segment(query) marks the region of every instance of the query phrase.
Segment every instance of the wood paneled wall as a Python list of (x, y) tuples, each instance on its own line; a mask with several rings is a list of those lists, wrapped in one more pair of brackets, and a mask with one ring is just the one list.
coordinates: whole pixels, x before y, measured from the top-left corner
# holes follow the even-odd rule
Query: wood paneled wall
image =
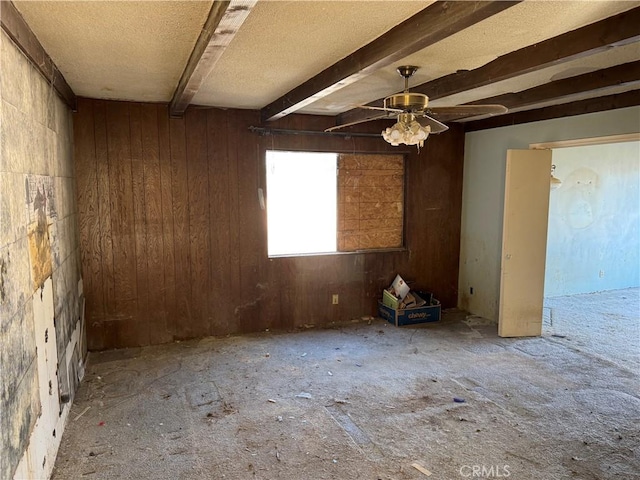
[[(200, 336), (293, 328), (310, 324), (318, 325), (376, 314), (376, 298), (397, 272), (435, 294), (446, 308), (456, 306), (459, 252), (464, 134), (460, 127), (429, 139), (420, 153), (409, 147), (406, 162), (405, 237), (406, 251), (267, 259), (266, 211), (261, 210), (256, 189), (265, 188), (264, 149), (350, 152), (399, 152), (378, 138), (331, 138), (319, 136), (259, 136), (248, 132), (249, 125), (260, 125), (258, 111), (190, 108), (183, 119), (170, 119), (165, 105), (80, 99), (74, 122), (82, 258), (89, 348), (94, 350), (156, 344)], [(329, 117), (293, 115), (272, 124), (276, 127), (321, 130), (332, 123)], [(340, 294), (340, 304), (331, 305), (331, 294)]]

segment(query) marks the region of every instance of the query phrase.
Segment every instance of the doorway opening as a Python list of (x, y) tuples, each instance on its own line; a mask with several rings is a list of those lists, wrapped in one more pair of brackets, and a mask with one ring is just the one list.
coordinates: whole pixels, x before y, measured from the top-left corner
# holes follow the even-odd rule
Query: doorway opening
[(563, 183), (550, 192), (544, 291), (543, 334), (568, 342), (575, 347), (609, 359), (623, 366), (637, 370), (640, 364), (640, 140), (625, 142), (553, 147), (552, 161), (554, 166), (553, 176)]

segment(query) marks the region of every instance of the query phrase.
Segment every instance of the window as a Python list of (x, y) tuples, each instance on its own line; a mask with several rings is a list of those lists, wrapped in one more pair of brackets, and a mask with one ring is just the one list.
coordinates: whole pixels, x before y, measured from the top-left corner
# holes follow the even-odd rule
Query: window
[(403, 242), (404, 159), (402, 155), (345, 154), (277, 151), (269, 150), (266, 155), (268, 234), (268, 256), (322, 253), (349, 252), (401, 247)]
[(305, 153), (274, 151), (267, 151), (266, 157), (268, 217), (268, 256), (294, 254), (332, 252), (336, 252), (336, 153)]

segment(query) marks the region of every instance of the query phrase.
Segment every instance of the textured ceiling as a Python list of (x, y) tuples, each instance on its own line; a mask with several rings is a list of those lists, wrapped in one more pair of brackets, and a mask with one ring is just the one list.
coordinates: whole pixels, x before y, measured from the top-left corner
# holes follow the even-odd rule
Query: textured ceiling
[[(211, 7), (211, 1), (96, 1), (74, 2), (46, 1), (15, 1), (16, 6), (59, 68), (77, 95), (99, 98), (169, 102)], [(433, 1), (363, 1), (330, 0), (300, 1), (259, 0), (193, 99), (192, 104), (225, 107), (260, 109), (429, 5)], [(528, 0), (505, 10), (308, 105), (301, 112), (333, 115), (401, 90), (403, 81), (394, 70), (398, 64), (413, 64), (421, 67), (410, 83), (416, 85), (457, 71), (477, 68), (505, 54), (636, 7), (640, 1), (534, 1)], [(432, 105), (453, 105), (526, 89), (554, 80), (640, 59), (639, 43), (635, 43), (434, 101)], [(612, 88), (615, 92), (633, 87), (627, 86)]]
[(637, 43), (612, 49), (581, 59), (550, 67), (514, 78), (495, 83), (430, 102), (431, 106), (457, 105), (507, 93), (516, 92), (534, 87), (552, 81), (575, 76), (624, 63), (640, 60), (640, 49)]
[(259, 1), (225, 53), (193, 101), (194, 104), (249, 108), (261, 108), (296, 86), (369, 42), (429, 5), (430, 1)]
[[(473, 70), (505, 54), (589, 24), (637, 6), (640, 2), (590, 1), (575, 2), (569, 1), (525, 1), (464, 30), (404, 59), (399, 64), (417, 65), (421, 67), (411, 80), (412, 85), (420, 84), (460, 70)], [(402, 90), (403, 80), (398, 76), (395, 65), (380, 70), (357, 84), (349, 86), (309, 106), (305, 111), (309, 113), (333, 113), (352, 108), (354, 104), (363, 104)], [(531, 86), (519, 77), (510, 82), (508, 90), (495, 92), (489, 87), (483, 96), (492, 96), (510, 91), (519, 91)], [(478, 96), (443, 103), (449, 106), (484, 97)], [(634, 48), (636, 56), (640, 55), (637, 43)]]
[(165, 102), (170, 99), (209, 12), (212, 2), (182, 1), (83, 1), (77, 2), (55, 1), (16, 1), (14, 3), (77, 95), (98, 98)]

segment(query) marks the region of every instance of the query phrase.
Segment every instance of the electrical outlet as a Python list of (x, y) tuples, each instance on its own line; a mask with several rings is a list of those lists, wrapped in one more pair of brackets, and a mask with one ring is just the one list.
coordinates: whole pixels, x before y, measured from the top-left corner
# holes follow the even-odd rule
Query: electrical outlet
[(605, 274), (606, 273), (602, 270), (600, 270), (599, 273), (599, 278), (603, 278)]
[(333, 294), (332, 297), (332, 304), (335, 305), (339, 304), (339, 295), (337, 294)]

